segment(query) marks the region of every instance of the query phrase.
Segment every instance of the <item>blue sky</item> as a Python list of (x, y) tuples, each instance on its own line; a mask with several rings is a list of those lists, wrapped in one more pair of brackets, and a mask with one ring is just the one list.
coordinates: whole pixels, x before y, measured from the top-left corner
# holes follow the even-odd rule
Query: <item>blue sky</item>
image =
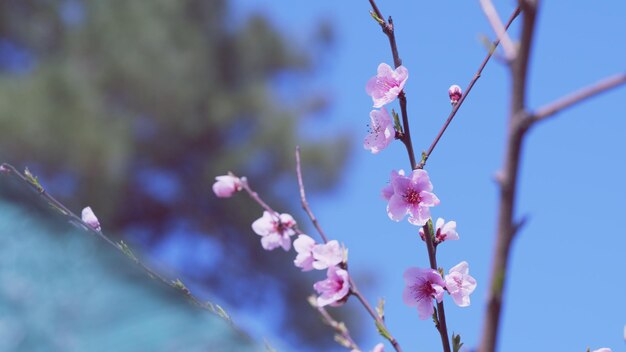
[[(624, 348), (623, 328), (626, 323), (626, 290), (624, 250), (626, 241), (620, 221), (624, 217), (626, 195), (624, 153), (626, 149), (626, 88), (620, 88), (568, 110), (531, 130), (526, 139), (521, 167), (517, 216), (528, 215), (529, 220), (514, 243), (499, 348), (508, 352), (539, 350), (582, 351), (607, 346), (618, 352)], [(408, 266), (428, 266), (426, 251), (417, 234), (417, 229), (405, 222), (397, 223), (388, 220), (380, 193), (392, 169), (409, 168), (404, 148), (398, 141), (378, 155), (371, 155), (361, 147), (372, 102), (363, 89), (380, 62), (393, 63), (387, 40), (369, 16), (368, 1), (304, 1), (295, 3), (236, 0), (232, 6), (238, 19), (257, 11), (265, 14), (292, 39), (304, 43), (318, 20), (327, 19), (336, 27), (337, 41), (316, 81), (334, 98), (324, 122), (316, 125), (316, 136), (338, 129), (354, 131), (355, 136), (354, 155), (337, 190), (325, 196), (310, 195), (310, 201), (325, 230), (349, 248), (352, 272), (370, 272), (376, 281), (364, 292), (373, 303), (377, 297), (385, 297), (388, 326), (407, 351), (440, 349), (439, 338), (431, 322), (419, 320), (416, 311), (402, 304), (402, 273)], [(501, 165), (510, 81), (506, 67), (495, 60), (490, 63), (426, 166), (441, 204), (432, 211), (433, 216), (457, 221), (461, 241), (446, 243), (439, 248), (439, 265), (447, 269), (465, 259), (478, 283), (470, 308), (458, 308), (446, 297), (449, 330), (460, 333), (468, 348), (476, 345), (480, 335), (494, 236), (497, 189), (492, 177)], [(453, 83), (465, 88), (486, 53), (479, 37), (494, 37), (477, 1), (440, 1), (436, 2), (378, 1), (382, 12), (395, 18), (400, 56), (411, 74), (406, 87), (411, 128), (417, 153), (427, 148), (450, 111), (447, 89)], [(621, 1), (583, 2), (544, 1), (540, 10), (530, 68), (528, 105), (533, 109), (609, 75), (625, 70), (626, 50), (624, 43), (626, 3)], [(380, 340), (372, 324), (368, 338), (360, 343), (367, 350)], [(513, 1), (495, 3), (505, 21), (512, 11)], [(292, 211), (301, 222), (306, 220), (304, 212)], [(517, 25), (512, 32), (517, 38)]]

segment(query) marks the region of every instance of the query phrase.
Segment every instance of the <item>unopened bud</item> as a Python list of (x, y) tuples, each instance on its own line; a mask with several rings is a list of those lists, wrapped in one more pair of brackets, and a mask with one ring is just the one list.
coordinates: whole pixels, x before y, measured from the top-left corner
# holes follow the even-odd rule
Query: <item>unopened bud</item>
[(99, 222), (96, 216), (90, 207), (85, 207), (82, 211), (81, 217), (82, 217), (83, 222), (84, 222), (96, 231), (101, 231), (101, 227)]
[(462, 96), (462, 90), (460, 86), (456, 85), (451, 85), (448, 91), (450, 99), (451, 104), (453, 105), (457, 104), (460, 99)]

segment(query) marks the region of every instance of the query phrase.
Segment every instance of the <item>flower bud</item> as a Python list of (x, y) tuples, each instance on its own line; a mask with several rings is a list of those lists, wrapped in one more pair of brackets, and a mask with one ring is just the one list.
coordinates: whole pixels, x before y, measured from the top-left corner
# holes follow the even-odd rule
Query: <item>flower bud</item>
[(90, 207), (85, 207), (82, 211), (81, 217), (83, 221), (84, 222), (92, 228), (97, 231), (101, 231), (101, 227), (99, 222), (96, 216)]
[(217, 197), (223, 198), (227, 198), (232, 196), (235, 192), (241, 190), (241, 180), (237, 177), (230, 175), (225, 175), (221, 176), (217, 176), (212, 188)]
[(456, 85), (451, 85), (448, 91), (450, 99), (451, 104), (453, 105), (457, 104), (460, 99), (462, 96), (462, 90), (460, 86)]

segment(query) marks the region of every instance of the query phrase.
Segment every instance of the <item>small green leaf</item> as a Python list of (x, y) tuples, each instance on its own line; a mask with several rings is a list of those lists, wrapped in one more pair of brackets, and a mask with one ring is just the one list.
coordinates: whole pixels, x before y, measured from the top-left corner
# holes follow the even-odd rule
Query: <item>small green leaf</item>
[(394, 121), (394, 127), (395, 131), (401, 134), (403, 134), (403, 130), (402, 126), (400, 122), (400, 118), (397, 112), (393, 109), (392, 110), (392, 114)]
[(377, 321), (375, 321), (377, 329), (381, 336), (382, 336), (388, 340), (391, 340), (391, 336), (387, 329), (386, 328), (381, 322)]
[(453, 332), (452, 337), (453, 352), (459, 352), (464, 343), (461, 342), (461, 338), (460, 335), (455, 335)]
[(343, 347), (348, 348), (352, 347), (351, 346), (351, 342), (339, 334), (335, 334), (334, 336), (334, 340)]
[(489, 53), (489, 54), (493, 54), (496, 48), (495, 44), (491, 41), (487, 35), (482, 34), (482, 35), (479, 36), (479, 40), (484, 47), (486, 48)]
[(372, 11), (370, 11), (370, 14), (371, 16), (378, 24), (383, 25), (385, 24), (384, 20), (380, 18), (377, 14)]
[(434, 228), (433, 224), (432, 219), (429, 219), (427, 223), (429, 233), (430, 233), (432, 239), (434, 244), (435, 234)]
[(232, 323), (232, 319), (231, 318), (221, 306), (217, 304), (215, 304), (216, 309), (219, 316)]
[(38, 192), (43, 193), (44, 191), (43, 185), (42, 187), (40, 183), (39, 184), (38, 178), (31, 173), (28, 168), (25, 168), (24, 175), (29, 183), (34, 187), (36, 188)]
[(133, 252), (130, 248), (124, 241), (120, 241), (117, 245), (120, 250), (131, 259), (136, 262), (139, 262), (138, 258), (135, 256)]
[(433, 307), (434, 309), (432, 317), (433, 323), (434, 321), (435, 326), (439, 327), (439, 323), (437, 313), (437, 308), (435, 307)]
[(385, 300), (381, 298), (378, 300), (378, 304), (376, 308), (376, 311), (381, 320), (384, 320), (384, 308)]

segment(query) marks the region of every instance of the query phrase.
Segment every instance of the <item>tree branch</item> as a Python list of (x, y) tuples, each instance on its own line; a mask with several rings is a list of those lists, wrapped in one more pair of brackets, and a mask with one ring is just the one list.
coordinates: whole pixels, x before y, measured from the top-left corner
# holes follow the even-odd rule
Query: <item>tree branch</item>
[(496, 236), (488, 295), (486, 312), (479, 352), (495, 352), (499, 328), (505, 283), (511, 245), (515, 230), (514, 211), (517, 187), (517, 182), (523, 139), (528, 127), (527, 121), (528, 115), (525, 109), (528, 65), (534, 33), (538, 0), (519, 0), (519, 6), (523, 15), (522, 32), (519, 50), (515, 59), (511, 64), (512, 87), (511, 100), (511, 105), (503, 166), (500, 176), (500, 189)]
[(537, 122), (552, 116), (578, 103), (614, 88), (626, 83), (626, 73), (621, 73), (604, 79), (590, 86), (586, 87), (542, 107), (538, 109), (531, 115), (532, 123)]
[[(449, 339), (447, 330), (447, 326), (444, 307), (443, 301), (441, 302), (437, 302), (437, 315), (438, 323), (437, 328), (439, 331), (441, 337), (443, 349), (444, 352), (449, 352), (451, 351)], [(436, 251), (433, 240), (433, 234), (430, 230), (432, 227), (432, 220), (429, 220), (427, 224), (423, 227), (424, 231), (424, 235), (428, 253), (430, 266), (432, 270), (438, 271), (436, 256)]]
[(331, 327), (336, 331), (335, 339), (338, 343), (352, 351), (360, 351), (360, 349), (354, 340), (351, 336), (349, 331), (346, 326), (343, 322), (339, 322), (332, 317), (324, 307), (317, 307), (315, 296), (311, 296), (309, 299), (309, 304), (320, 313), (324, 322)]
[[(487, 63), (488, 63), (500, 42), (500, 40), (496, 39), (480, 66), (476, 73), (468, 85), (459, 101), (453, 107), (453, 108), (444, 124), (426, 152), (422, 156), (422, 158), (418, 166), (419, 169), (423, 169), (428, 159), (449, 125), (456, 115), (461, 106), (479, 78), (481, 77), (483, 69), (485, 68)], [(520, 9), (518, 6), (508, 20), (505, 28), (508, 29), (512, 23), (520, 13)]]
[(244, 338), (251, 341), (251, 337), (242, 330), (235, 326), (231, 318), (224, 310), (221, 306), (207, 301), (203, 301), (192, 293), (183, 283), (180, 279), (170, 280), (153, 270), (143, 263), (123, 241), (116, 242), (111, 239), (104, 233), (95, 229), (86, 223), (77, 215), (46, 191), (44, 187), (40, 184), (37, 178), (27, 171), (23, 174), (10, 164), (4, 163), (0, 165), (0, 176), (4, 175), (14, 177), (20, 182), (29, 186), (36, 192), (38, 196), (61, 215), (67, 219), (69, 223), (87, 232), (97, 236), (103, 240), (108, 244), (125, 255), (143, 270), (152, 279), (157, 280), (170, 287), (180, 292), (192, 303), (200, 308), (216, 315), (225, 320), (232, 326), (234, 330)]
[(328, 239), (320, 225), (317, 219), (310, 208), (306, 199), (305, 189), (304, 187), (302, 175), (301, 166), (300, 147), (296, 145), (296, 150), (295, 154), (296, 160), (296, 169), (298, 182), (301, 201), (302, 207), (305, 211), (316, 229), (321, 237), (324, 243), (328, 243)]
[[(386, 22), (381, 12), (378, 8), (374, 0), (369, 0), (370, 4), (372, 7), (372, 14), (379, 24), (383, 32), (388, 38), (394, 62), (395, 69), (403, 64), (398, 52), (393, 22), (391, 15)], [(401, 111), (403, 127), (403, 133), (400, 138), (401, 142), (405, 145), (412, 169), (416, 169), (418, 165), (416, 161), (414, 150), (411, 137), (407, 107), (407, 101), (405, 93), (403, 89), (398, 95)]]
[[(350, 293), (356, 297), (374, 320), (383, 337), (387, 338), (397, 352), (401, 352), (402, 350), (398, 342), (391, 334), (387, 328), (382, 318), (377, 315), (371, 306), (358, 289), (351, 275), (349, 275)], [(296, 164), (299, 186), (303, 208), (307, 213), (310, 219), (322, 237), (325, 243), (328, 241), (324, 232), (308, 204), (305, 197), (304, 185), (302, 179), (300, 155), (300, 148), (296, 146)], [(346, 265), (346, 270), (348, 270)]]

